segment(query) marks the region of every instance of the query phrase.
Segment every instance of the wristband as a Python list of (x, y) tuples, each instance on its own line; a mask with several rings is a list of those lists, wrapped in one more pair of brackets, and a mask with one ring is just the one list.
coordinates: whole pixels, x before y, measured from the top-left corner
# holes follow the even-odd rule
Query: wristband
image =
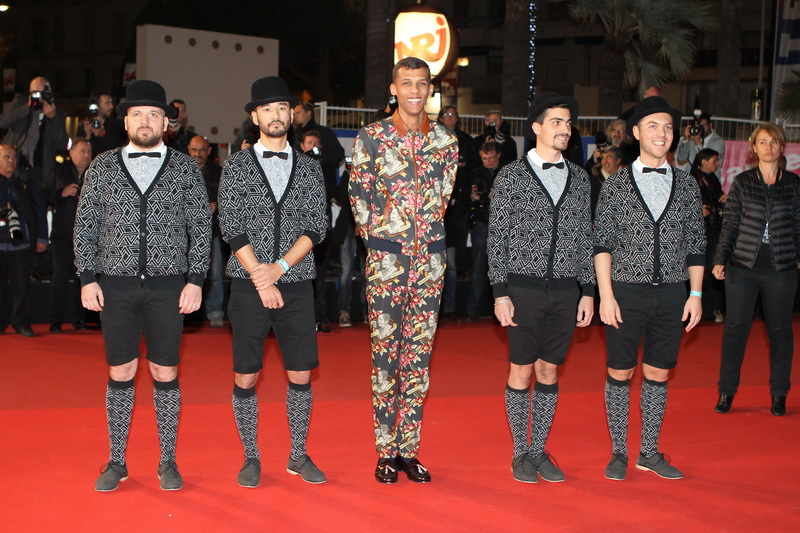
[(502, 303), (504, 303), (512, 300), (510, 299), (512, 298), (504, 298), (494, 303), (494, 306), (496, 306)]
[(280, 258), (275, 262), (277, 263), (281, 266), (284, 271), (284, 272), (288, 272), (290, 268), (290, 267), (286, 260), (282, 258)]
[(689, 296), (695, 296), (699, 298), (702, 298), (702, 292), (698, 291), (690, 291)]

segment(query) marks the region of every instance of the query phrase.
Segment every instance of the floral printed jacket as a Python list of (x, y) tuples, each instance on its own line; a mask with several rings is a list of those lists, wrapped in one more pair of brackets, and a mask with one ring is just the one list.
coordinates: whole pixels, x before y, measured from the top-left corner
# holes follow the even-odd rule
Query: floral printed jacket
[(458, 142), (455, 134), (440, 124), (430, 122), (426, 115), (419, 130), (409, 130), (396, 111), (392, 117), (373, 123), (361, 129), (353, 146), (353, 167), (349, 186), (350, 200), (359, 234), (364, 240), (379, 239), (401, 244), (403, 254), (412, 255), (426, 252), (425, 245), (445, 238), (444, 215), (453, 188), (458, 160)]

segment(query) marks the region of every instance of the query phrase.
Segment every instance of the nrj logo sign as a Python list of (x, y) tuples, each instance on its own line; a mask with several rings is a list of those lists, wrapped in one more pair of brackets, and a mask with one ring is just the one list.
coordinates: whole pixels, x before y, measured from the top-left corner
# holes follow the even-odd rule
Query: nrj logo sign
[(395, 21), (394, 59), (395, 63), (407, 57), (417, 57), (427, 62), (430, 67), (432, 78), (444, 73), (451, 68), (457, 54), (457, 44), (453, 30), (447, 18), (442, 13), (413, 11), (399, 13)]

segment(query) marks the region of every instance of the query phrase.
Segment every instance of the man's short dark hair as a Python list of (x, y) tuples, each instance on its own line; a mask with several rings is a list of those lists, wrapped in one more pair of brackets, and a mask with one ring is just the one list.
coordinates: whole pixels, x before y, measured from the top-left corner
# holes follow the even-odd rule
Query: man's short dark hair
[(714, 157), (719, 157), (719, 153), (715, 150), (709, 148), (705, 148), (696, 153), (695, 160), (699, 162), (710, 160)]
[(307, 137), (315, 137), (320, 140), (320, 144), (322, 144), (322, 138), (318, 130), (308, 130), (302, 134), (300, 138), (300, 142), (301, 144), (305, 141)]
[[(90, 145), (91, 145), (90, 141), (87, 139), (83, 137), (77, 137), (72, 140), (72, 143), (70, 149), (71, 149), (75, 147), (80, 143), (86, 143)], [(109, 94), (107, 93), (100, 93), (103, 94)]]
[(557, 108), (561, 108), (570, 109), (568, 108), (570, 107), (565, 104), (558, 104), (548, 108), (543, 111), (539, 116), (534, 119), (534, 122), (538, 123), (541, 125), (543, 125), (545, 119), (548, 111), (551, 109)]
[(428, 80), (431, 78), (429, 65), (421, 59), (414, 57), (407, 57), (399, 61), (395, 65), (392, 72), (392, 83), (396, 80), (400, 69), (415, 70), (423, 68), (428, 72)]
[(490, 141), (482, 144), (478, 151), (488, 153), (493, 151), (497, 153), (500, 153), (499, 147), (497, 143), (492, 141)]
[(296, 105), (301, 107), (306, 111), (308, 111), (313, 113), (315, 110), (315, 105), (310, 102), (302, 101), (300, 102)]
[(699, 115), (699, 120), (707, 120), (710, 125), (713, 121), (710, 114), (706, 112), (704, 112)]
[(175, 103), (182, 104), (185, 108), (186, 106), (186, 102), (181, 99), (180, 99), (177, 98), (170, 101), (170, 105), (174, 105)]
[(90, 103), (93, 104), (98, 104), (101, 97), (101, 96), (106, 95), (113, 99), (113, 95), (108, 91), (96, 91), (91, 93), (90, 98)]

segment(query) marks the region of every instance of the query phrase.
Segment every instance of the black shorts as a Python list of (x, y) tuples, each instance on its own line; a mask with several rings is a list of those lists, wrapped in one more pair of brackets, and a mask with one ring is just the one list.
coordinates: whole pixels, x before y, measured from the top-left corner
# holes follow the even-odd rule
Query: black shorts
[(540, 359), (552, 364), (559, 365), (564, 363), (576, 326), (577, 306), (580, 295), (580, 289), (575, 281), (565, 284), (551, 282), (547, 283), (543, 281), (542, 285), (537, 287), (509, 285), (508, 292), (514, 307), (513, 321), (519, 325), (508, 327), (509, 362), (519, 365), (529, 365)]
[(687, 291), (684, 282), (655, 285), (612, 282), (614, 296), (619, 306), (622, 320), (618, 329), (606, 326), (607, 366), (612, 369), (625, 370), (636, 368), (638, 361), (639, 345), (643, 338), (643, 362), (658, 369), (670, 369), (676, 366), (683, 328), (682, 314), (687, 298)]
[(270, 329), (274, 329), (284, 363), (284, 368), (288, 371), (305, 371), (313, 369), (319, 366), (315, 322), (313, 287), (311, 280), (276, 285), (280, 291), (284, 301), (284, 307), (280, 309), (271, 309), (264, 307), (259, 295), (250, 279), (232, 279), (228, 311), (233, 333), (233, 348), (234, 372), (242, 374), (251, 374), (259, 372), (263, 367), (264, 344)]
[(148, 360), (162, 366), (177, 366), (179, 362), (179, 351), (185, 316), (179, 312), (180, 295), (186, 284), (184, 275), (150, 277), (143, 280), (138, 277), (122, 277), (101, 275), (98, 281), (103, 292), (104, 304), (100, 316), (106, 351), (106, 358), (109, 366), (120, 366), (138, 358), (142, 333), (144, 333)]

